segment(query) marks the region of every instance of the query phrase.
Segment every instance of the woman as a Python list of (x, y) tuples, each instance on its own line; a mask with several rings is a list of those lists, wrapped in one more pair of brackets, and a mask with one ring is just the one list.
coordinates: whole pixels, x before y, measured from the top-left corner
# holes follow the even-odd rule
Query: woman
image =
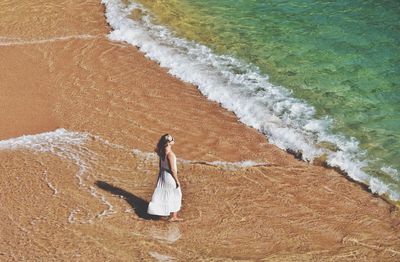
[(182, 221), (182, 219), (178, 217), (178, 212), (181, 207), (181, 202), (182, 196), (180, 184), (177, 173), (176, 157), (172, 150), (172, 146), (175, 142), (172, 136), (168, 134), (164, 134), (160, 139), (157, 145), (156, 151), (160, 159), (159, 166), (160, 169), (156, 188), (153, 194), (152, 199), (148, 207), (148, 213), (152, 215), (163, 216), (169, 216), (171, 221)]

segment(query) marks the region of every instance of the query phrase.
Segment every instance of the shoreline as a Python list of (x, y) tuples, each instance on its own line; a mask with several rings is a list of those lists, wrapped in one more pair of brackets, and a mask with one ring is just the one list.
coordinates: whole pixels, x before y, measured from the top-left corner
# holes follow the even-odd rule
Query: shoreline
[[(229, 69), (225, 69), (223, 65), (227, 63), (240, 71), (247, 66), (229, 55), (229, 62), (224, 57), (216, 54), (207, 47), (200, 44), (193, 46), (191, 42), (177, 37), (167, 27), (155, 25), (148, 21), (148, 17), (132, 19), (122, 7), (123, 3), (118, 0), (104, 0), (103, 2), (106, 7), (106, 17), (112, 28), (108, 38), (112, 40), (125, 42), (138, 47), (142, 53), (165, 68), (172, 75), (185, 82), (194, 84), (200, 92), (211, 101), (215, 101), (223, 107), (237, 115), (241, 122), (250, 127), (254, 128), (263, 134), (267, 134), (268, 138), (271, 143), (288, 152), (295, 151), (295, 157), (300, 157), (307, 162), (314, 158), (320, 161), (325, 157), (325, 162), (334, 167), (338, 167), (354, 180), (367, 184), (372, 192), (387, 195), (389, 199), (396, 201), (400, 200), (399, 189), (395, 181), (385, 182), (378, 176), (373, 175), (375, 171), (365, 172), (362, 167), (366, 161), (362, 155), (363, 150), (349, 139), (344, 138), (339, 134), (335, 134), (323, 126), (328, 123), (313, 116), (314, 108), (287, 94), (285, 90), (273, 85), (263, 76), (252, 70), (248, 73), (238, 75)], [(281, 115), (282, 111), (289, 111), (283, 115), (284, 121), (292, 122), (295, 124), (281, 124), (279, 118), (275, 119), (277, 115)], [(250, 95), (245, 92), (241, 95), (243, 89), (248, 91), (255, 88), (261, 92), (257, 95)], [(127, 5), (126, 9), (138, 8), (144, 13), (148, 12), (133, 4)], [(296, 127), (300, 123), (305, 126), (310, 126), (315, 131)], [(319, 144), (327, 144), (320, 148)], [(328, 148), (336, 145), (336, 149)], [(260, 96), (265, 98), (260, 100)], [(259, 112), (264, 112), (260, 116)]]
[[(382, 198), (377, 198), (355, 183), (349, 183), (349, 178), (331, 169), (297, 160), (294, 156), (268, 143), (264, 135), (240, 122), (234, 114), (203, 97), (197, 88), (170, 75), (155, 62), (148, 59), (136, 48), (123, 43), (109, 41), (106, 37), (109, 28), (102, 12), (104, 6), (98, 1), (79, 2), (71, 0), (63, 7), (33, 3), (36, 7), (34, 15), (15, 18), (15, 13), (0, 19), (0, 25), (14, 18), (19, 23), (0, 29), (1, 37), (32, 36), (32, 39), (50, 39), (54, 36), (105, 36), (94, 38), (78, 38), (21, 45), (0, 46), (0, 56), (8, 58), (0, 63), (4, 71), (0, 76), (7, 84), (2, 88), (14, 94), (3, 98), (10, 105), (8, 111), (1, 111), (11, 119), (17, 119), (19, 124), (6, 129), (11, 123), (3, 119), (0, 135), (1, 139), (23, 133), (39, 133), (61, 128), (74, 132), (90, 134), (89, 139), (77, 144), (68, 135), (36, 142), (45, 151), (25, 150), (0, 150), (2, 177), (0, 185), (3, 189), (2, 206), (8, 212), (1, 212), (0, 259), (66, 259), (75, 258), (84, 259), (132, 261), (132, 257), (147, 260), (168, 256), (180, 260), (193, 258), (223, 260), (257, 259), (278, 260), (309, 260), (347, 257), (349, 261), (364, 257), (394, 262), (400, 255), (398, 234), (400, 230), (400, 213)], [(269, 163), (265, 166), (230, 169), (219, 166), (194, 165), (181, 162), (179, 166), (184, 193), (182, 215), (186, 220), (178, 225), (145, 220), (143, 214), (146, 203), (151, 196), (157, 168), (156, 161), (143, 155), (132, 154), (133, 148), (145, 153), (152, 152), (159, 135), (171, 132), (178, 141), (174, 149), (178, 157), (185, 160), (238, 162), (246, 160)], [(17, 4), (10, 1), (4, 6), (25, 11), (25, 3)], [(17, 112), (13, 106), (17, 100), (25, 102)], [(27, 29), (25, 21), (37, 21)], [(58, 19), (48, 20), (54, 13)], [(17, 27), (24, 28), (18, 35)], [(43, 20), (35, 20), (38, 14)], [(208, 234), (211, 226), (214, 233)]]

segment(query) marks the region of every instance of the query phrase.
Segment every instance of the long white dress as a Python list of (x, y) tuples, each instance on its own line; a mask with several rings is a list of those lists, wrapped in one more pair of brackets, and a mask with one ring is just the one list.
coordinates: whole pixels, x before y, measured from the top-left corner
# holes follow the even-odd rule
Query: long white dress
[[(152, 199), (148, 207), (148, 214), (162, 216), (169, 216), (171, 212), (176, 212), (180, 210), (181, 206), (181, 202), (182, 196), (181, 187), (176, 188), (176, 183), (171, 173), (167, 157), (160, 160), (160, 170), (159, 174), (156, 188), (153, 194)], [(175, 171), (176, 169), (176, 159), (174, 158)]]

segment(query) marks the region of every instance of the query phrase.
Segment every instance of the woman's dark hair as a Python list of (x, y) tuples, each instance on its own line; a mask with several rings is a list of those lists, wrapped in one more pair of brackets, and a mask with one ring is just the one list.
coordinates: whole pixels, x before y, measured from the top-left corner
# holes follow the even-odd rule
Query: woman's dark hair
[(174, 141), (173, 137), (171, 135), (167, 134), (163, 135), (163, 137), (162, 135), (157, 144), (157, 146), (155, 150), (158, 155), (161, 159), (165, 159), (165, 148), (169, 142)]

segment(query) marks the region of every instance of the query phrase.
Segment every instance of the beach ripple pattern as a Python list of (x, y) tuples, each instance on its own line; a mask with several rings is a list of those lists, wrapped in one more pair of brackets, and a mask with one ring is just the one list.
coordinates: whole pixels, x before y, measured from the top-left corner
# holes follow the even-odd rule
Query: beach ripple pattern
[[(126, 42), (137, 47), (148, 57), (168, 69), (170, 74), (195, 85), (208, 99), (218, 102), (225, 108), (235, 113), (241, 122), (258, 130), (267, 136), (270, 143), (274, 144), (280, 148), (294, 153), (304, 160), (312, 162), (315, 158), (323, 157), (328, 165), (340, 169), (353, 179), (368, 185), (371, 191), (378, 194), (387, 196), (391, 199), (396, 201), (400, 200), (400, 186), (391, 174), (378, 177), (364, 171), (369, 162), (366, 156), (366, 152), (361, 149), (357, 140), (340, 134), (335, 134), (331, 131), (332, 121), (329, 117), (316, 118), (315, 109), (304, 101), (293, 97), (290, 91), (280, 86), (271, 84), (268, 80), (268, 76), (262, 75), (257, 67), (250, 65), (230, 56), (216, 54), (206, 46), (177, 37), (168, 28), (153, 23), (152, 15), (144, 7), (137, 3), (126, 4), (118, 0), (101, 0), (106, 8), (106, 19), (113, 29), (109, 36), (110, 40)], [(139, 9), (143, 17), (134, 20), (129, 17), (135, 9)]]

